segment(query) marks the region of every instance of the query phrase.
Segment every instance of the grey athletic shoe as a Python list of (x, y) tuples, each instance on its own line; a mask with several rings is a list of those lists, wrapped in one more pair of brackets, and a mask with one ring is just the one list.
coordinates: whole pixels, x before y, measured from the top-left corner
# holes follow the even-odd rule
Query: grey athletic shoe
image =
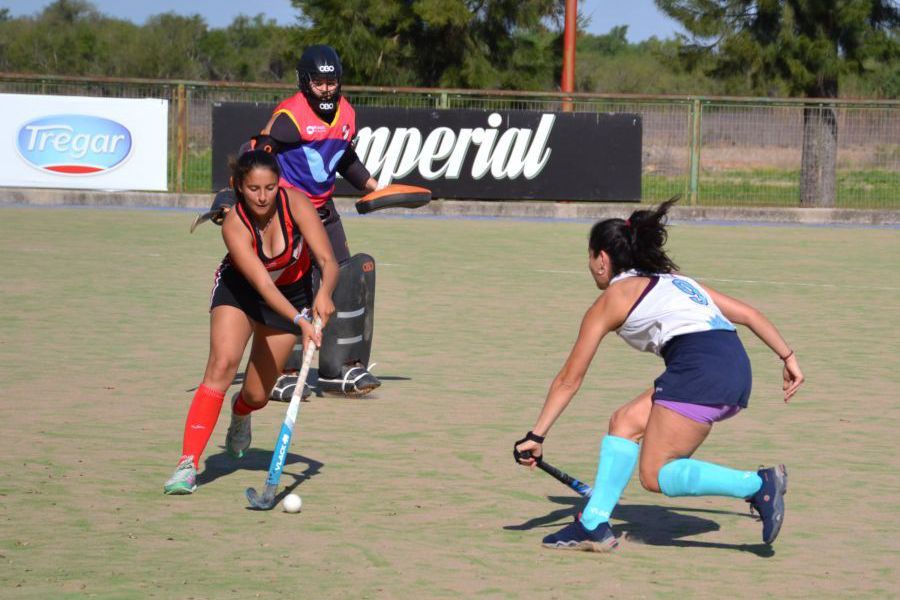
[(252, 437), (251, 428), (251, 414), (245, 415), (239, 415), (234, 412), (234, 405), (239, 394), (237, 392), (232, 398), (232, 406), (231, 421), (226, 436), (225, 444), (227, 453), (235, 458), (242, 458), (245, 452), (250, 446)]
[(164, 494), (169, 495), (185, 495), (192, 494), (197, 488), (196, 482), (197, 470), (193, 462), (193, 456), (189, 455), (182, 458), (171, 477), (164, 483)]

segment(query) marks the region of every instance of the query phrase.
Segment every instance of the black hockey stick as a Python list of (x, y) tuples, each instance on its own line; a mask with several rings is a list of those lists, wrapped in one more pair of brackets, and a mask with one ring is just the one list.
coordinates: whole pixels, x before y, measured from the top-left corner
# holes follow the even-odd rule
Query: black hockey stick
[(565, 472), (550, 464), (542, 460), (537, 462), (537, 466), (542, 470), (550, 475), (579, 494), (584, 497), (590, 497), (592, 493), (591, 486), (576, 479)]
[(211, 221), (217, 225), (221, 225), (227, 212), (232, 208), (237, 201), (234, 192), (231, 188), (225, 188), (217, 193), (209, 210), (197, 216), (194, 220), (190, 228), (190, 233), (193, 233), (198, 226), (207, 221)]
[[(541, 457), (536, 460), (536, 466), (579, 494), (584, 497), (590, 497), (592, 493), (592, 487), (571, 476), (567, 473), (548, 463)], [(531, 458), (531, 451), (525, 451), (520, 454), (524, 458)]]

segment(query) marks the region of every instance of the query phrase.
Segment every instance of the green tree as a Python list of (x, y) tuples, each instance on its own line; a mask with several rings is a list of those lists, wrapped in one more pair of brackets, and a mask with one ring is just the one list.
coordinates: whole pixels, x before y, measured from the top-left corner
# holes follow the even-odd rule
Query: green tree
[(267, 20), (261, 14), (254, 17), (237, 16), (227, 28), (209, 30), (200, 43), (201, 60), (209, 78), (218, 80), (239, 81), (289, 81), (294, 79), (294, 65), (299, 55), (299, 43), (295, 28), (279, 27), (274, 20)]
[[(900, 13), (894, 0), (656, 0), (656, 4), (666, 13), (680, 22), (692, 37), (686, 60), (695, 60), (700, 53), (713, 58), (710, 74), (723, 79), (744, 72), (757, 86), (782, 85), (790, 95), (812, 98), (829, 99), (838, 97), (840, 74), (850, 72), (863, 73), (881, 64), (895, 64), (900, 57), (900, 45), (897, 28), (900, 23)], [(803, 154), (801, 168), (801, 206), (834, 206), (837, 141), (837, 120), (834, 108), (826, 102), (809, 103), (803, 113)]]
[(207, 26), (205, 21), (200, 15), (182, 16), (170, 12), (152, 16), (138, 32), (137, 39), (127, 46), (127, 56), (123, 58), (131, 67), (132, 72), (140, 73), (140, 77), (164, 79), (203, 79), (206, 74), (200, 59), (201, 54), (200, 43), (206, 34)]
[(334, 46), (342, 57), (348, 82), (375, 85), (417, 85), (431, 87), (542, 89), (552, 86), (559, 59), (558, 33), (550, 28), (554, 22), (558, 24), (563, 12), (563, 0), (291, 0), (303, 14), (302, 23), (309, 26), (302, 36), (304, 43), (326, 43)]

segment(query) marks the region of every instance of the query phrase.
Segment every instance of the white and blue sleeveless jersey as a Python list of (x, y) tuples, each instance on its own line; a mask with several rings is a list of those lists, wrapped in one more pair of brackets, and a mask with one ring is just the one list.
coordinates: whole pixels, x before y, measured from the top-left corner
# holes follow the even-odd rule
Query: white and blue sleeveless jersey
[(650, 274), (631, 270), (618, 274), (609, 284), (631, 277), (650, 277), (650, 283), (632, 307), (625, 321), (616, 332), (625, 342), (636, 349), (660, 355), (664, 345), (673, 338), (684, 334), (716, 330), (736, 331), (734, 325), (726, 318), (710, 297), (696, 281), (681, 274)]

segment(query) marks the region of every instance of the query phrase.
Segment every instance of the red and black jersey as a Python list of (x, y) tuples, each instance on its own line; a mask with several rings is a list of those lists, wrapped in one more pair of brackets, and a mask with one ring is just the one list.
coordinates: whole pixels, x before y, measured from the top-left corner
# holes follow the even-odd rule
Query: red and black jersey
[(299, 281), (310, 268), (311, 264), (310, 251), (291, 212), (287, 193), (284, 188), (279, 188), (276, 203), (276, 208), (280, 223), (282, 234), (286, 242), (284, 250), (275, 257), (266, 257), (263, 251), (262, 234), (251, 219), (242, 201), (236, 204), (237, 213), (241, 220), (252, 234), (254, 250), (277, 286), (286, 286)]

